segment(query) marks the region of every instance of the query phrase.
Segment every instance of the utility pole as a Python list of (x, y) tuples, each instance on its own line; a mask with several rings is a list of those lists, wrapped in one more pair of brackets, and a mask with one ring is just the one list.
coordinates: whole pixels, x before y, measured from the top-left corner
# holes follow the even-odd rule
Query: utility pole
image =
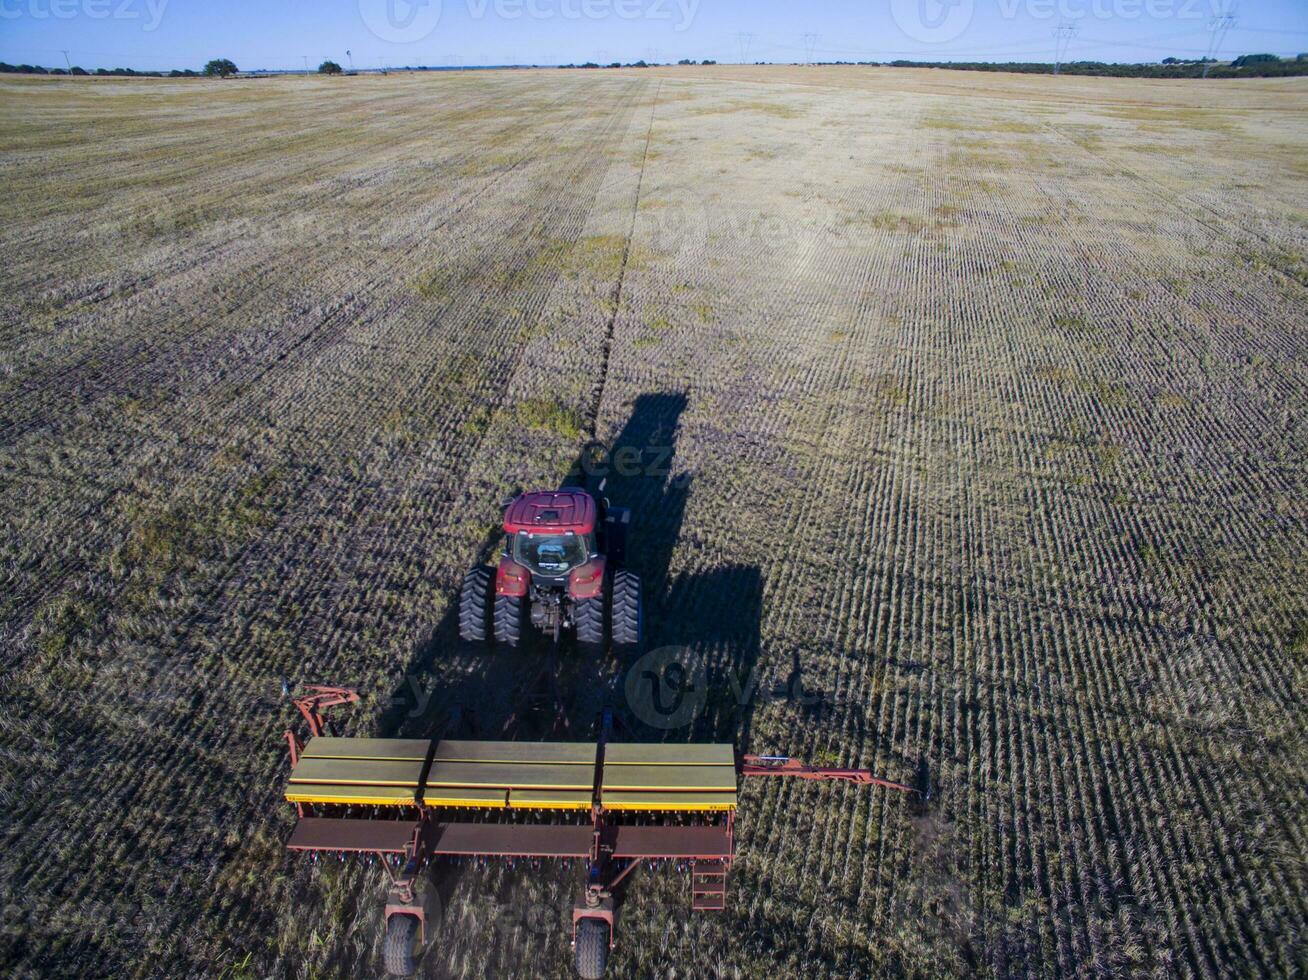
[(748, 64), (748, 54), (753, 41), (756, 36), (754, 33), (746, 32), (741, 32), (736, 35), (738, 43), (740, 55), (740, 64)]
[(69, 50), (65, 49), (61, 49), (65, 59), (69, 76), (72, 77), (72, 68), (70, 58)]
[(1234, 8), (1228, 5), (1222, 14), (1215, 17), (1210, 23), (1210, 30), (1211, 34), (1208, 52), (1204, 62), (1202, 77), (1206, 79), (1216, 54), (1224, 40), (1226, 34), (1235, 23)]
[(806, 53), (806, 64), (811, 66), (814, 52), (820, 40), (820, 35), (813, 33), (804, 33), (802, 39)]
[(1056, 49), (1055, 54), (1055, 65), (1054, 74), (1059, 76), (1062, 62), (1069, 49), (1071, 41), (1076, 35), (1078, 29), (1072, 22), (1062, 22), (1054, 32)]
[(308, 64), (307, 55), (302, 55), (302, 59), (304, 64), (304, 71), (307, 75), (308, 71)]

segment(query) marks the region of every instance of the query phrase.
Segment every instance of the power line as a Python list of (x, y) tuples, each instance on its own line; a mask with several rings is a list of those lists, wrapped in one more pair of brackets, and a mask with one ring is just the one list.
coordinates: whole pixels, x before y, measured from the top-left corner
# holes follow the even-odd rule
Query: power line
[(740, 53), (740, 64), (748, 64), (748, 55), (750, 47), (757, 35), (749, 32), (741, 32), (736, 35)]
[[(815, 49), (818, 53), (868, 56), (873, 60), (881, 60), (891, 55), (924, 56), (929, 55), (933, 63), (955, 60), (961, 61), (984, 60), (988, 61), (1005, 56), (1028, 56), (1047, 49), (1048, 40), (1032, 39), (1016, 39), (1001, 46), (986, 46), (925, 50), (874, 49), (820, 46)], [(1207, 31), (1204, 26), (1180, 31), (1174, 31), (1130, 41), (1113, 40), (1094, 37), (1082, 37), (1077, 28), (1076, 39), (1088, 45), (1139, 50), (1148, 50), (1165, 47), (1157, 42), (1191, 36)], [(1202, 55), (1206, 49), (1202, 47), (1175, 47), (1166, 44), (1168, 53)], [(793, 44), (777, 43), (767, 47), (790, 51), (806, 51), (807, 49)]]
[[(969, 55), (990, 52), (1010, 53), (1020, 44), (1047, 50), (1048, 39), (1040, 38), (1017, 39), (999, 46), (985, 47), (971, 47), (964, 49), (898, 49), (815, 46), (814, 51), (831, 54), (852, 54), (872, 56), (898, 55), (926, 55), (930, 54), (953, 55)], [(777, 43), (768, 47), (792, 51), (808, 50), (806, 47), (792, 44)]]
[[(1040, 37), (1012, 39), (1001, 44), (960, 48), (903, 49), (865, 48), (846, 46), (821, 46), (816, 49), (821, 52), (836, 54), (860, 54), (881, 58), (889, 55), (932, 56), (932, 61), (950, 57), (966, 59), (983, 54), (1000, 55), (1028, 53), (1022, 49), (1029, 46), (1035, 49), (1047, 49), (1048, 40)], [(1088, 43), (1098, 45), (1144, 49), (1154, 46), (1154, 42), (1195, 35), (1205, 31), (1206, 27), (1198, 26), (1181, 30), (1149, 35), (1132, 41), (1103, 40), (1096, 38), (1082, 38)], [(804, 50), (798, 46), (781, 43), (770, 47), (792, 50)]]
[(820, 40), (820, 35), (813, 33), (804, 33), (802, 39), (806, 53), (806, 64), (811, 65), (814, 52)]
[(1211, 37), (1209, 48), (1204, 60), (1202, 77), (1207, 79), (1211, 65), (1219, 48), (1227, 33), (1235, 23), (1234, 8), (1228, 4), (1223, 13), (1214, 18), (1210, 25)]
[(1054, 75), (1060, 74), (1061, 64), (1066, 54), (1070, 48), (1071, 42), (1075, 37), (1078, 29), (1074, 23), (1065, 21), (1061, 23), (1054, 31), (1055, 45), (1055, 58)]
[(1270, 28), (1244, 26), (1240, 28), (1240, 33), (1246, 33), (1250, 32), (1257, 33), (1264, 33), (1282, 35), (1290, 35), (1303, 36), (1308, 35), (1308, 31), (1295, 31)]

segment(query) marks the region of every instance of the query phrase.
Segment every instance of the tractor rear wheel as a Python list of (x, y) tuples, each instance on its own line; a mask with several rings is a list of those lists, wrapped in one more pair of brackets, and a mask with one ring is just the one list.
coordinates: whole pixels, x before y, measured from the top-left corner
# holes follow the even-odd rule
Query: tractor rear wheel
[(462, 640), (469, 642), (485, 642), (490, 634), (491, 612), (490, 596), (493, 590), (493, 570), (486, 566), (479, 566), (470, 570), (465, 576), (461, 587), (459, 613), (459, 633)]
[(497, 595), (494, 601), (494, 637), (497, 642), (511, 649), (516, 648), (521, 644), (524, 620), (525, 597)]
[(583, 918), (577, 922), (575, 937), (575, 965), (578, 975), (584, 980), (600, 980), (604, 976), (609, 948), (609, 927), (605, 921), (597, 918)]
[(386, 972), (392, 976), (406, 977), (415, 973), (417, 956), (417, 941), (419, 921), (416, 916), (398, 913), (387, 918), (385, 936), (383, 946), (383, 958)]
[(604, 621), (604, 604), (602, 595), (593, 599), (576, 600), (573, 605), (573, 620), (575, 625), (577, 646), (585, 656), (602, 656), (605, 648)]
[(640, 579), (636, 574), (625, 570), (620, 570), (614, 575), (612, 591), (611, 614), (611, 636), (616, 651), (623, 656), (635, 653), (640, 647), (643, 630), (643, 617)]

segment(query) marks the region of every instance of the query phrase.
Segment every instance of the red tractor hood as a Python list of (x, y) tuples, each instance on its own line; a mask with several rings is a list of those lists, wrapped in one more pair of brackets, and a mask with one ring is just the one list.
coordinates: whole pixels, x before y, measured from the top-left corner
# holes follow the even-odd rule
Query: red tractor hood
[(569, 488), (556, 492), (530, 492), (515, 498), (505, 511), (503, 527), (506, 533), (513, 534), (523, 531), (538, 533), (560, 533), (571, 531), (577, 534), (590, 534), (595, 528), (597, 509), (594, 499), (582, 490)]

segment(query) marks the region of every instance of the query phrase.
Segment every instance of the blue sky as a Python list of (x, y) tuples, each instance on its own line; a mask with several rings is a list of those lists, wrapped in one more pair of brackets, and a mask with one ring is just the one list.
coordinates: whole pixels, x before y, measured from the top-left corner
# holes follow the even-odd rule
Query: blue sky
[[(446, 65), (697, 59), (797, 62), (812, 60), (1053, 60), (1056, 44), (1063, 44), (1070, 60), (1147, 61), (1170, 56), (1203, 56), (1209, 49), (1215, 13), (1234, 6), (1234, 20), (1217, 51), (1220, 57), (1264, 51), (1285, 55), (1308, 52), (1308, 0), (826, 0), (415, 0), (86, 0), (0, 0), (0, 60), (58, 66), (67, 48), (73, 63), (88, 67), (129, 67), (141, 70), (198, 67), (211, 57), (230, 57), (242, 68), (298, 68), (328, 58), (366, 68), (412, 64)], [(1056, 38), (1060, 25), (1072, 28), (1071, 36)]]

